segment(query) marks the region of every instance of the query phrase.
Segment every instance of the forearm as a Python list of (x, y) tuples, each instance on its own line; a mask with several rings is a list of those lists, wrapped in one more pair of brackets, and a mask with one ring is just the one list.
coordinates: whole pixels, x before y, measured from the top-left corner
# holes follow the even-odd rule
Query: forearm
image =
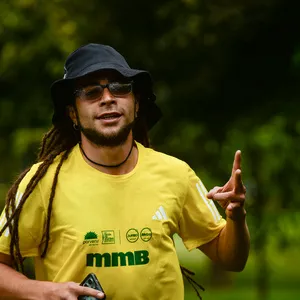
[(235, 221), (227, 217), (227, 223), (221, 232), (218, 239), (217, 252), (217, 256), (220, 263), (226, 270), (231, 271), (239, 271), (243, 270), (246, 264), (248, 258), (250, 245), (250, 237), (245, 217)]
[(104, 294), (93, 288), (81, 286), (77, 283), (73, 282), (57, 283), (46, 281), (42, 281), (32, 280), (14, 270), (10, 266), (0, 263), (0, 300), (60, 300), (64, 299), (77, 300), (79, 295), (90, 296), (97, 299), (103, 299)]
[(0, 263), (0, 300), (8, 300), (12, 299), (17, 300), (33, 300), (38, 299), (39, 293), (42, 293), (42, 286), (40, 286), (40, 282), (33, 280), (28, 279), (27, 277), (8, 266), (4, 264)]

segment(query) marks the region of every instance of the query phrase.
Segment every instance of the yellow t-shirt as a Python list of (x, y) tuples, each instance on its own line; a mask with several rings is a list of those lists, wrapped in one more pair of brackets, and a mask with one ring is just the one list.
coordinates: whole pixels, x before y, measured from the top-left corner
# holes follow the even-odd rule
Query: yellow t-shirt
[[(177, 233), (182, 239), (187, 249), (190, 250), (214, 239), (226, 223), (219, 214), (213, 202), (205, 198), (206, 191), (202, 183), (189, 166), (183, 161), (145, 147), (137, 142), (139, 154), (137, 166), (129, 173), (124, 175), (108, 175), (97, 170), (86, 163), (82, 156), (78, 145), (74, 147), (68, 158), (63, 164), (58, 179), (51, 218), (50, 241), (48, 251), (44, 260), (40, 258), (43, 247), (43, 239), (48, 203), (54, 175), (59, 159), (55, 160), (44, 177), (27, 200), (20, 215), (19, 234), (21, 254), (25, 257), (34, 256), (36, 279), (58, 282), (72, 281), (81, 282), (88, 273), (92, 272), (96, 274), (109, 299), (165, 299), (180, 300), (184, 299), (183, 281), (173, 240), (173, 234)], [(16, 203), (20, 200), (30, 179), (39, 167), (36, 163), (25, 177), (19, 187)], [(8, 229), (0, 238), (0, 252), (9, 254), (10, 237)], [(0, 229), (5, 222), (4, 212), (0, 219)]]

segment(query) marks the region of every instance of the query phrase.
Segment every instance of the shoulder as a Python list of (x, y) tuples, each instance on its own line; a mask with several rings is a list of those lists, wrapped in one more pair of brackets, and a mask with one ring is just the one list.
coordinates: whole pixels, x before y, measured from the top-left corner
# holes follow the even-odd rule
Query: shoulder
[(27, 185), (28, 185), (31, 180), (36, 174), (38, 170), (42, 163), (43, 162), (41, 162), (33, 164), (31, 167), (30, 167), (25, 175), (21, 181), (19, 185), (19, 190), (25, 190)]
[(53, 179), (53, 177), (61, 160), (63, 153), (61, 153), (56, 156), (53, 160), (48, 163), (45, 159), (45, 161), (38, 162), (34, 164), (30, 167), (28, 171), (21, 181), (19, 185), (19, 189), (24, 190), (31, 180), (36, 180), (39, 182), (43, 183), (54, 180)]
[(146, 148), (142, 146), (144, 148), (141, 148), (142, 152), (143, 160), (149, 169), (159, 169), (169, 173), (174, 176), (178, 177), (183, 177), (187, 178), (189, 174), (190, 171), (192, 170), (188, 164), (184, 161), (171, 155), (155, 150), (151, 148)]
[(142, 146), (143, 147), (145, 152), (145, 156), (149, 159), (150, 158), (162, 163), (169, 165), (171, 165), (182, 168), (187, 168), (189, 167), (187, 163), (180, 159), (173, 156), (159, 151), (151, 148), (146, 148)]

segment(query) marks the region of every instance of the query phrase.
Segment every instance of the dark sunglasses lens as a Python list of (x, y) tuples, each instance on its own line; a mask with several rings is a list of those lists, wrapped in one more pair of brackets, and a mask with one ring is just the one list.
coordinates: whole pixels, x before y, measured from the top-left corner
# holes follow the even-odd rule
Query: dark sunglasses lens
[(97, 99), (101, 97), (103, 93), (103, 88), (100, 86), (91, 86), (83, 89), (84, 98), (88, 100), (93, 100)]
[(132, 89), (132, 84), (130, 83), (122, 83), (114, 82), (109, 84), (109, 89), (112, 94), (116, 96), (118, 96), (125, 95), (130, 93)]

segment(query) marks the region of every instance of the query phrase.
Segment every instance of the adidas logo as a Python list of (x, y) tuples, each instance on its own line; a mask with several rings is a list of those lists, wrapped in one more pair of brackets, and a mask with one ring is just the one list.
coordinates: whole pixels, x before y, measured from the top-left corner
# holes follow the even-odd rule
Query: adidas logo
[[(15, 204), (16, 208), (17, 208), (20, 202), (23, 195), (23, 193), (19, 191), (18, 191), (16, 195), (15, 202)], [(0, 228), (1, 230), (6, 223), (6, 216), (4, 212), (3, 213), (2, 217), (1, 215), (0, 218)], [(9, 229), (7, 226), (7, 228), (4, 232), (4, 236), (7, 237), (10, 235)], [(11, 211), (10, 209), (10, 213), (11, 215)]]
[(168, 218), (164, 209), (162, 206), (160, 206), (153, 216), (152, 219), (155, 220), (168, 220)]

